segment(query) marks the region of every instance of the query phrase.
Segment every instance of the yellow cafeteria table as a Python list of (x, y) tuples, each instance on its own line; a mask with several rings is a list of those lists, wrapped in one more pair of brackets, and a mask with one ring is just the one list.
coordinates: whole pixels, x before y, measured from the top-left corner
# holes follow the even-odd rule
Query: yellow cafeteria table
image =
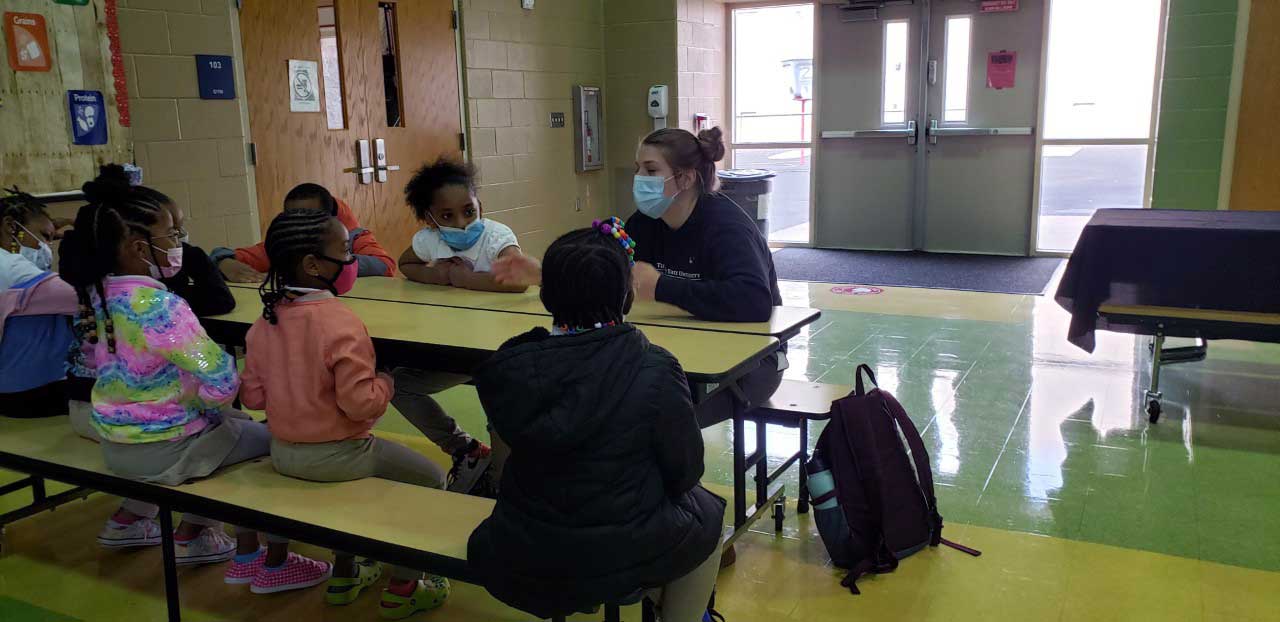
[[(533, 287), (523, 293), (480, 292), (445, 286), (423, 284), (396, 277), (364, 277), (357, 280), (353, 289), (344, 298), (493, 311), (549, 317), (539, 298), (539, 288)], [(651, 301), (637, 301), (627, 317), (628, 322), (642, 326), (660, 326), (696, 330), (773, 336), (784, 342), (797, 334), (802, 327), (816, 321), (821, 315), (819, 310), (809, 308), (777, 306), (769, 322), (743, 323), (699, 321), (687, 312), (673, 305)], [(228, 283), (234, 289), (258, 289), (258, 284)]]
[[(376, 345), (380, 366), (402, 366), (469, 375), (508, 339), (548, 323), (545, 316), (437, 306), (350, 298), (340, 299), (362, 319)], [(668, 350), (679, 360), (693, 389), (695, 403), (720, 391), (758, 365), (759, 361), (777, 349), (778, 340), (770, 336), (680, 329), (660, 326), (641, 326), (642, 330), (651, 342)], [(234, 286), (231, 291), (236, 300), (236, 309), (229, 314), (201, 319), (211, 336), (224, 345), (242, 345), (249, 326), (261, 316), (262, 306), (256, 290)]]
[[(159, 505), (166, 595), (169, 620), (179, 620), (180, 611), (173, 541), (172, 510), (185, 511), (330, 548), (475, 583), (467, 564), (467, 541), (473, 529), (491, 513), (494, 501), (375, 478), (348, 482), (328, 483), (305, 482), (278, 474), (267, 460), (256, 460), (219, 470), (215, 476), (174, 487), (133, 481), (111, 473), (104, 464), (99, 445), (76, 435), (64, 417), (36, 419), (0, 419), (0, 467), (74, 484), (82, 496), (87, 488)], [(395, 511), (390, 511), (386, 499), (396, 498)]]

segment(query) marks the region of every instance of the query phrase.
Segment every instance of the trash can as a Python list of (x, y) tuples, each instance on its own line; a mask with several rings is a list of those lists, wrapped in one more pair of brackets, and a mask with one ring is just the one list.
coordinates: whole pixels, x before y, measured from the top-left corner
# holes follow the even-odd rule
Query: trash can
[(768, 221), (769, 211), (769, 198), (775, 173), (771, 171), (756, 169), (731, 169), (718, 172), (718, 177), (721, 182), (721, 191), (743, 209), (748, 215), (754, 219), (761, 234), (767, 239), (769, 235)]

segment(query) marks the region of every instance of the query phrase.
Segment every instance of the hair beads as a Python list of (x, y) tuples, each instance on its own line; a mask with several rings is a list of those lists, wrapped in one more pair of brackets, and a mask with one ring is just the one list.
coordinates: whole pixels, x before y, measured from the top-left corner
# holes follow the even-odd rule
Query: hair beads
[(635, 261), (634, 257), (635, 253), (634, 249), (636, 245), (635, 241), (628, 235), (624, 228), (624, 224), (618, 217), (611, 217), (603, 221), (598, 220), (593, 221), (592, 226), (601, 232), (602, 234), (610, 236), (618, 240), (624, 250), (627, 254), (630, 264), (634, 265)]

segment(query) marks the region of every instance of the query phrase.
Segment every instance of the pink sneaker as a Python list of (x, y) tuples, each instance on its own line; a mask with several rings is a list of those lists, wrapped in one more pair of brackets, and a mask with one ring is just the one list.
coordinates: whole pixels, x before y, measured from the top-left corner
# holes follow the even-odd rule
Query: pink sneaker
[(251, 582), (251, 592), (257, 594), (265, 594), (311, 587), (327, 581), (332, 576), (332, 564), (315, 560), (293, 553), (289, 553), (286, 562), (278, 568), (264, 567)]
[(224, 579), (225, 583), (234, 585), (247, 584), (251, 583), (263, 569), (267, 555), (265, 549), (260, 548), (257, 555), (252, 561), (246, 562), (236, 562), (233, 557), (232, 563), (224, 573)]

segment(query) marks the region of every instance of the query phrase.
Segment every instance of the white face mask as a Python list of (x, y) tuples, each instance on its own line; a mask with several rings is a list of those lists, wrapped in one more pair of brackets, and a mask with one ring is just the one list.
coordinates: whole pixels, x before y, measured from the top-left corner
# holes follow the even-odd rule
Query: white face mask
[(39, 246), (36, 248), (32, 248), (25, 246), (20, 246), (20, 255), (35, 265), (41, 270), (48, 271), (52, 269), (53, 257), (51, 247), (28, 229), (24, 226), (19, 224), (20, 228), (34, 239), (38, 241)]

